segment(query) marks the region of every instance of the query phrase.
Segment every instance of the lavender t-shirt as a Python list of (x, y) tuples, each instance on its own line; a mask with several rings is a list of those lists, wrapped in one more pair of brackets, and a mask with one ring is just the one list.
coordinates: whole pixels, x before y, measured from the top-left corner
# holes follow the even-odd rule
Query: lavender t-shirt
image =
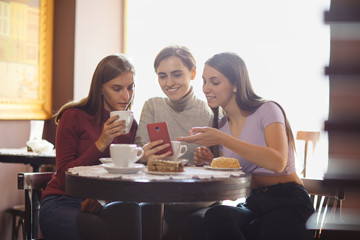
[[(259, 107), (254, 113), (248, 116), (244, 126), (239, 137), (239, 139), (249, 143), (262, 146), (266, 146), (265, 138), (264, 134), (264, 130), (269, 124), (277, 122), (285, 125), (285, 121), (284, 116), (281, 110), (277, 104), (273, 102), (266, 102)], [(244, 172), (251, 173), (258, 175), (287, 175), (291, 174), (295, 172), (294, 154), (293, 147), (289, 144), (288, 156), (288, 160), (285, 168), (283, 172), (279, 173), (266, 169), (254, 164), (242, 157), (236, 153), (225, 147), (220, 146), (220, 149), (225, 157), (237, 158)], [(231, 135), (229, 127), (229, 123), (227, 117), (224, 117), (220, 123), (220, 130), (226, 133)]]

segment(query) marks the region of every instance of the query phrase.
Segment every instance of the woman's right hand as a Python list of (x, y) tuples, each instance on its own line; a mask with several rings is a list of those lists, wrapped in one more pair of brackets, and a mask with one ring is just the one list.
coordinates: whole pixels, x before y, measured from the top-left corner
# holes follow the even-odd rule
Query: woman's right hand
[(95, 143), (95, 144), (100, 151), (103, 152), (106, 148), (108, 146), (112, 143), (114, 138), (124, 134), (125, 132), (124, 130), (126, 126), (124, 120), (116, 121), (119, 117), (118, 115), (111, 117), (104, 123), (102, 132), (99, 138)]
[(170, 145), (169, 143), (165, 144), (161, 144), (163, 143), (163, 140), (156, 140), (158, 141), (150, 142), (148, 143), (143, 146), (144, 154), (142, 158), (141, 157), (141, 162), (146, 163), (150, 160), (157, 159), (162, 159), (168, 157), (171, 153), (171, 151), (166, 152), (166, 153), (160, 155), (156, 155), (154, 154), (160, 151), (169, 147)]
[(210, 164), (213, 158), (213, 154), (212, 153), (207, 147), (203, 146), (199, 147), (197, 147), (194, 153), (194, 164), (197, 166), (201, 166)]

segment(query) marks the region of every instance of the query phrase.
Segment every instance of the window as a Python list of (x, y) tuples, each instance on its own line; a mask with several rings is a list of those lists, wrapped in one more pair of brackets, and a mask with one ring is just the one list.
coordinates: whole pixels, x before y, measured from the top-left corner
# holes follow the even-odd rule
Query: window
[[(284, 107), (295, 135), (298, 130), (322, 131), (324, 121), (328, 118), (329, 104), (329, 89), (327, 76), (324, 75), (324, 67), (328, 65), (330, 44), (330, 27), (323, 22), (323, 12), (329, 8), (330, 0), (305, 0), (299, 1), (275, 0), (271, 1), (265, 0), (219, 0), (183, 0), (179, 1), (157, 0), (132, 0), (127, 2), (127, 40), (126, 52), (136, 66), (136, 96), (133, 108), (137, 121), (140, 116), (143, 103), (148, 98), (156, 96), (164, 96), (157, 82), (157, 77), (153, 68), (153, 62), (156, 55), (163, 47), (172, 44), (184, 45), (190, 48), (197, 61), (197, 76), (193, 84), (196, 96), (204, 100), (201, 77), (204, 62), (215, 53), (230, 51), (238, 53), (246, 62), (254, 89), (257, 94), (265, 98), (277, 101)], [(314, 174), (318, 176), (322, 174), (319, 170), (325, 171), (327, 162), (327, 139), (326, 132), (322, 132), (320, 143), (316, 146), (318, 153), (320, 166)], [(299, 143), (298, 155), (301, 160), (301, 143)], [(308, 172), (309, 178), (312, 173)]]

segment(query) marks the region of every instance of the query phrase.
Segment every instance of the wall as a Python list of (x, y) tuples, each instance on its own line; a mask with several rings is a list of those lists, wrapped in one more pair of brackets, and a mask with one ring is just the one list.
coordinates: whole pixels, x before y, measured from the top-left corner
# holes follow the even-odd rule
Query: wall
[[(123, 26), (122, 28), (123, 16), (123, 1), (113, 0), (105, 0), (101, 1), (91, 0), (55, 0), (54, 23), (53, 78), (53, 111), (54, 113), (66, 102), (74, 99), (79, 100), (87, 95), (91, 80), (92, 74), (98, 62), (105, 56), (112, 53), (122, 52)], [(31, 167), (19, 164), (8, 164), (0, 163), (0, 189), (1, 193), (0, 204), (0, 239), (5, 240), (10, 239), (11, 229), (11, 220), (8, 214), (4, 214), (4, 210), (14, 205), (23, 203), (23, 192), (17, 189), (17, 173), (23, 171), (32, 171)], [(13, 148), (24, 147), (29, 137), (30, 129), (30, 121), (6, 121), (0, 120), (0, 148)], [(43, 138), (55, 144), (56, 126), (52, 118), (45, 121), (44, 133)]]
[(118, 53), (123, 51), (122, 46), (123, 35), (122, 30), (122, 20), (123, 16), (122, 12), (123, 6), (123, 1), (115, 0), (105, 0), (101, 1), (91, 0), (76, 0), (76, 21), (75, 44), (75, 68), (74, 99), (76, 100), (80, 100), (88, 95), (92, 75), (99, 61), (108, 54)]
[[(74, 77), (74, 60), (75, 38), (75, 0), (55, 0), (54, 32), (53, 67), (53, 89), (52, 93), (53, 99), (53, 114), (66, 102), (73, 99)], [(55, 142), (56, 126), (53, 119), (50, 119), (45, 122), (44, 133), (43, 137), (54, 144)]]
[[(10, 164), (0, 163), (0, 190), (1, 194), (0, 201), (0, 239), (10, 239), (11, 229), (11, 220), (9, 214), (5, 214), (4, 212), (8, 207), (19, 204), (22, 204), (24, 196), (20, 190), (17, 190), (17, 173), (23, 171), (30, 171), (31, 167), (25, 165), (19, 164)], [(0, 148), (17, 148), (25, 146), (26, 141), (29, 139), (30, 131), (30, 121), (0, 121), (0, 131), (1, 135), (0, 140)]]

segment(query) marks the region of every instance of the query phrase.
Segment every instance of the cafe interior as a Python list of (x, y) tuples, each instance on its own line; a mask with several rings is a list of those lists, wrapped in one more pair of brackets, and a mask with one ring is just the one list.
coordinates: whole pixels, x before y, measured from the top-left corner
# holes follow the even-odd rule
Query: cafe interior
[[(23, 219), (26, 205), (28, 189), (19, 183), (19, 173), (50, 172), (55, 171), (54, 154), (44, 155), (42, 164), (37, 164), (32, 156), (26, 164), (21, 159), (25, 154), (15, 155), (18, 149), (27, 149), (26, 143), (36, 134), (47, 143), (55, 144), (56, 126), (52, 116), (64, 103), (74, 99), (78, 100), (87, 95), (92, 73), (100, 59), (111, 53), (124, 53), (129, 55), (136, 68), (136, 91), (133, 108), (135, 119), (139, 120), (142, 106), (148, 97), (162, 95), (161, 90), (150, 79), (156, 79), (152, 67), (154, 56), (162, 47), (172, 44), (189, 45), (195, 54), (200, 56), (198, 60), (197, 83), (193, 82), (195, 94), (202, 98), (201, 81), (202, 63), (220, 47), (212, 48), (210, 43), (193, 43), (168, 30), (174, 36), (164, 40), (166, 34), (157, 40), (155, 35), (159, 35), (169, 27), (184, 27), (179, 23), (163, 26), (161, 21), (170, 22), (169, 16), (185, 17), (183, 13), (170, 13), (175, 10), (167, 2), (139, 0), (134, 1), (122, 0), (60, 0), (6, 1), (0, 0), (0, 7), (13, 2), (20, 4), (38, 3), (41, 18), (39, 52), (39, 86), (30, 98), (10, 96), (3, 88), (8, 80), (3, 75), (4, 68), (0, 67), (0, 134), (0, 187), (1, 191), (0, 206), (0, 239), (41, 239), (41, 233), (35, 228), (36, 217), (24, 224), (17, 220)], [(297, 148), (297, 171), (318, 209), (308, 220), (307, 228), (317, 230), (314, 239), (357, 239), (360, 235), (360, 71), (360, 3), (356, 0), (322, 0), (325, 7), (318, 9), (318, 25), (328, 29), (315, 32), (325, 34), (318, 38), (314, 35), (302, 36), (287, 25), (295, 38), (302, 39), (295, 46), (293, 42), (285, 47), (284, 42), (259, 45), (252, 50), (252, 40), (245, 42), (245, 58), (249, 60), (249, 70), (256, 72), (254, 65), (260, 62), (259, 72), (263, 71), (274, 78), (274, 85), (254, 81), (255, 89), (267, 88), (277, 93), (268, 96), (280, 102), (289, 113)], [(285, 52), (275, 68), (269, 67), (260, 59), (262, 47)], [(264, 1), (251, 9), (262, 9), (261, 14), (255, 16), (262, 21), (270, 21), (268, 17), (276, 16), (275, 7)], [(238, 29), (220, 29), (224, 38), (239, 37)], [(207, 5), (216, 6), (212, 1), (200, 1), (194, 11), (205, 11)], [(284, 71), (289, 71), (295, 77), (278, 73), (278, 66), (289, 62), (296, 62), (284, 67)], [(222, 9), (231, 9), (236, 0), (225, 0), (216, 4), (223, 4)], [(281, 12), (297, 8), (287, 2), (277, 0), (275, 5), (287, 5)], [(272, 38), (255, 34), (259, 25), (254, 24), (254, 29), (249, 28), (249, 37), (253, 34), (258, 38)], [(206, 21), (194, 22), (195, 31), (202, 31), (201, 24), (206, 25)], [(185, 0), (179, 8), (184, 13), (191, 1)], [(313, 63), (317, 50), (322, 53), (320, 61)], [(308, 5), (298, 6), (304, 11), (311, 6), (312, 0), (307, 0)], [(223, 199), (225, 204), (235, 204), (237, 199)], [(319, 64), (309, 77), (311, 65)], [(311, 23), (298, 31), (304, 34)], [(304, 54), (305, 48), (312, 45), (313, 49)], [(273, 23), (286, 22), (278, 17)], [(4, 54), (0, 52), (0, 63), (5, 59)], [(248, 0), (241, 0), (239, 4), (250, 4)], [(293, 14), (306, 17), (306, 12)], [(150, 47), (152, 37), (156, 47)], [(261, 56), (271, 61), (273, 57)], [(255, 60), (251, 59), (250, 55), (256, 55)], [(241, 24), (252, 25), (250, 21)], [(21, 206), (15, 212), (14, 206)], [(255, 79), (260, 77), (254, 72)], [(330, 209), (324, 214), (324, 208)], [(3, 40), (0, 34), (1, 45)]]

